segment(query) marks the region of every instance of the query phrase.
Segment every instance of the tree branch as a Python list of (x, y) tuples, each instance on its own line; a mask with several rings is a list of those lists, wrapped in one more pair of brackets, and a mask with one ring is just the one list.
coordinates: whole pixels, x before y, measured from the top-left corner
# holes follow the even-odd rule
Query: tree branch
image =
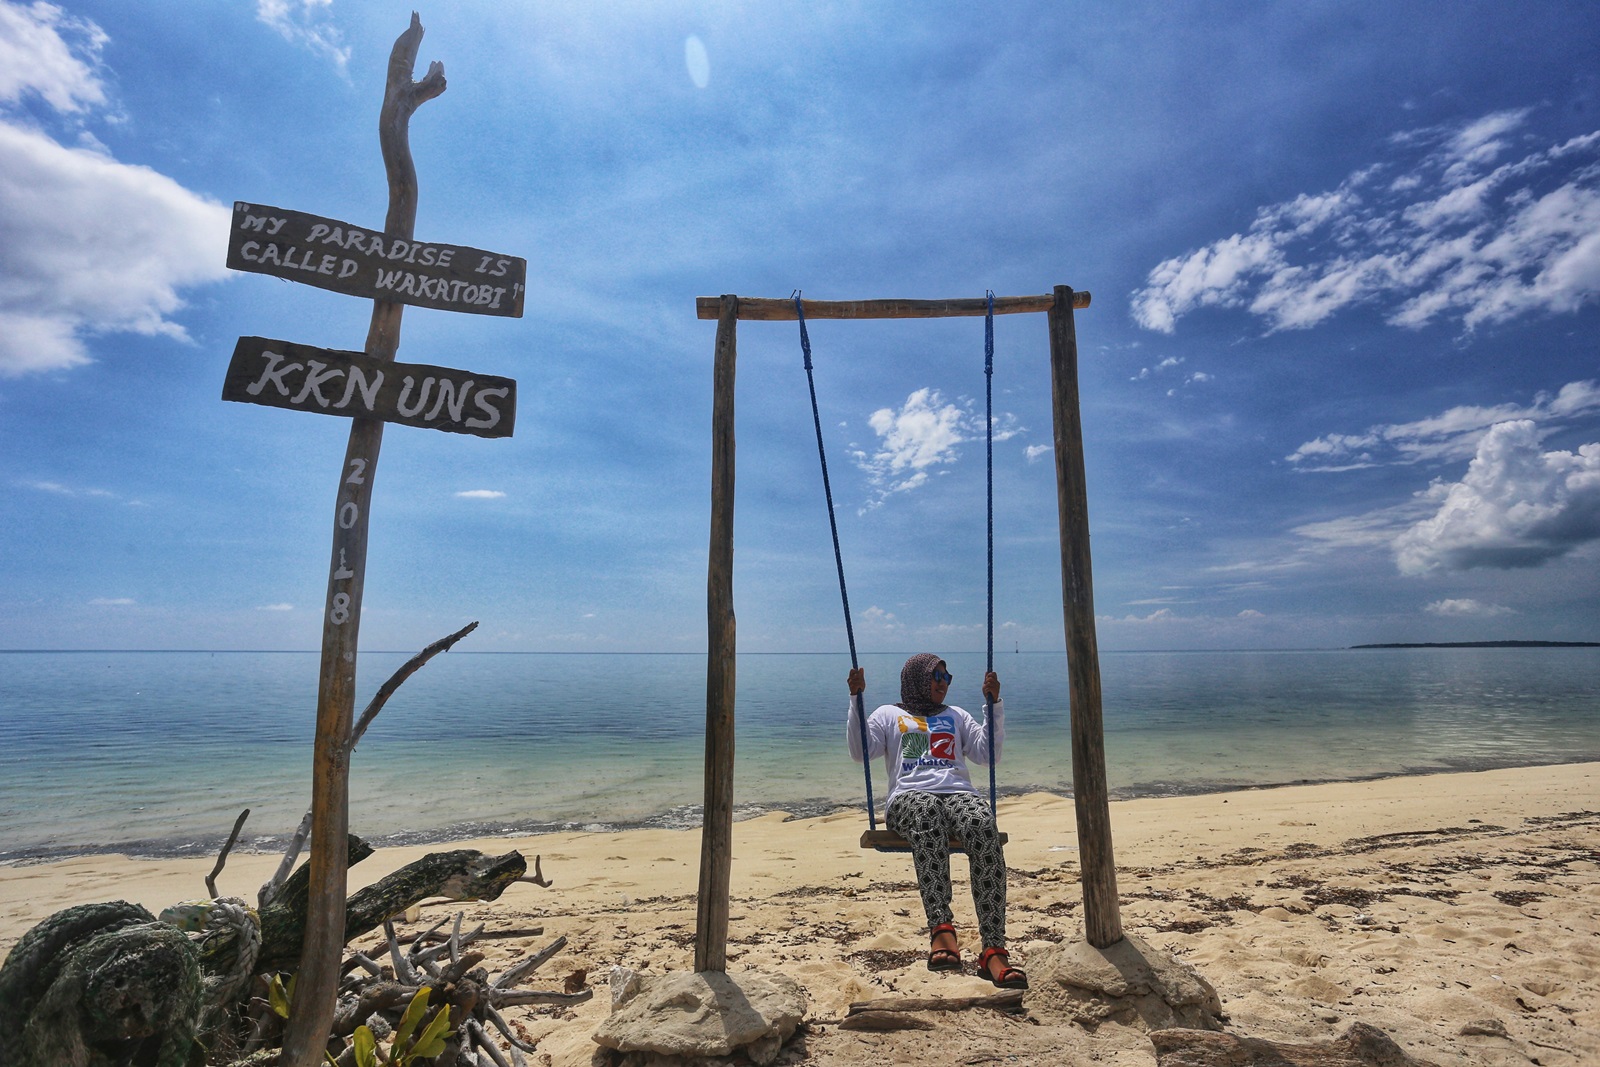
[(208, 895), (214, 899), (219, 896), (216, 886), (216, 879), (225, 867), (226, 860), (237, 840), (241, 829), (250, 813), (250, 808), (245, 808), (239, 815), (226, 842), (220, 852), (214, 868), (205, 879)]
[(479, 625), (476, 620), (452, 634), (433, 642), (395, 671), (387, 681), (381, 685), (352, 730), (347, 752), (352, 752), (364, 733), (389, 699), (408, 678), (439, 653), (448, 650), (463, 637), (470, 633)]

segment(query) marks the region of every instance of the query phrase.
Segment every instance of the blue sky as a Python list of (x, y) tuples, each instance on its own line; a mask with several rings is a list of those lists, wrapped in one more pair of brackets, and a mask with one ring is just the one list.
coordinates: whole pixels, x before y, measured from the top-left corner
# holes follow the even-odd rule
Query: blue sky
[[(1251, 3), (495, 4), (458, 1), (428, 9), (416, 76), (441, 60), (450, 86), (410, 123), (421, 190), (416, 236), (527, 258), (526, 316), (517, 320), (408, 308), (398, 358), (518, 379), (517, 436), (499, 441), (390, 426), (376, 477), (362, 642), (366, 648), (411, 650), (476, 618), (475, 650), (696, 650), (704, 648), (713, 323), (695, 319), (697, 295), (842, 298), (1032, 295), (1066, 283), (1095, 297), (1077, 319), (1101, 648), (1293, 648), (1401, 640), (1600, 639), (1600, 17), (1592, 3)], [(235, 339), (251, 333), (330, 348), (360, 348), (371, 305), (299, 284), (224, 270), (228, 209), (238, 199), (380, 227), (387, 195), (374, 131), (387, 57), (411, 6), (351, 1), (0, 3), (0, 648), (317, 648), (344, 421), (218, 399)], [(982, 320), (811, 323), (824, 428), (858, 638), (864, 651), (983, 648), (984, 578)], [(743, 651), (840, 651), (845, 640), (795, 324), (746, 322), (740, 326), (735, 596)], [(996, 643), (1032, 650), (1063, 646), (1045, 319), (1032, 314), (996, 320)]]

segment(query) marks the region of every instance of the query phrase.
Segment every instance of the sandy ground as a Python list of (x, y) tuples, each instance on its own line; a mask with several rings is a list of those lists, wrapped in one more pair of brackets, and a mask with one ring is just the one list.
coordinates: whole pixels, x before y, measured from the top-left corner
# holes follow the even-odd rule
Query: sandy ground
[[(1600, 1065), (1600, 763), (1114, 802), (1112, 812), (1124, 928), (1191, 964), (1219, 991), (1232, 1033), (1295, 1042), (1327, 1040), (1358, 1020), (1383, 1028), (1411, 1054), (1438, 1064)], [(1154, 1065), (1154, 1048), (1139, 1027), (1108, 1022), (1092, 1029), (1031, 1005), (1021, 1016), (980, 1009), (926, 1014), (933, 1030), (867, 1034), (838, 1027), (851, 1002), (882, 996), (980, 996), (996, 991), (973, 975), (974, 946), (965, 939), (966, 975), (934, 975), (924, 968), (926, 941), (908, 856), (882, 856), (856, 847), (865, 816), (845, 813), (798, 822), (774, 815), (735, 825), (728, 971), (782, 972), (802, 984), (811, 1013), (779, 1062), (849, 1065), (897, 1063)], [(577, 1008), (518, 1008), (515, 1020), (541, 1051), (529, 1060), (562, 1067), (599, 1063), (591, 1034), (611, 1007), (606, 977), (617, 964), (650, 974), (692, 969), (699, 831), (634, 831), (617, 834), (560, 834), (452, 845), (541, 856), (551, 889), (518, 884), (496, 902), (448, 906), (493, 929), (543, 927), (543, 934), (488, 942), (492, 974), (564, 934), (569, 945), (524, 984), (549, 990), (586, 979), (597, 995)], [(1002, 802), (1001, 822), (1009, 837), (1012, 962), (1026, 967), (1029, 953), (1083, 937), (1074, 817), (1070, 799), (1035, 794)], [(202, 895), (212, 860), (154, 861), (100, 856), (0, 869), (0, 952), (50, 912), (77, 903), (127, 898), (153, 909)], [(277, 864), (274, 856), (235, 855), (220, 879), (222, 892), (251, 897)], [(429, 850), (385, 849), (351, 871), (354, 889)], [(964, 859), (955, 860), (957, 922), (972, 929)], [(450, 912), (440, 905), (423, 908), (422, 924)]]

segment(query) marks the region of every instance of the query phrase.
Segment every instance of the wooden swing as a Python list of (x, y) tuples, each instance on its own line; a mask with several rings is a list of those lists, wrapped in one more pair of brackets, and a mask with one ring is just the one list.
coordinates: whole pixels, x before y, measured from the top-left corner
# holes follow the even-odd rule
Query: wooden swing
[[(812, 354), (799, 290), (792, 294), (814, 420), (821, 472), (853, 670), (859, 667), (824, 445), (814, 381)], [(993, 672), (993, 540), (992, 387), (994, 294), (988, 291), (985, 298), (986, 465), (987, 562), (986, 671)], [(851, 694), (860, 731), (869, 829), (860, 837), (860, 847), (886, 853), (909, 853), (912, 847), (901, 834), (877, 826), (863, 694)], [(994, 756), (993, 707), (985, 692), (984, 723), (989, 755), (989, 796), (991, 815), (997, 818), (997, 791)], [(952, 836), (947, 844), (952, 853), (965, 852), (962, 841)], [(1008, 842), (1008, 835), (999, 832), (1001, 844)]]

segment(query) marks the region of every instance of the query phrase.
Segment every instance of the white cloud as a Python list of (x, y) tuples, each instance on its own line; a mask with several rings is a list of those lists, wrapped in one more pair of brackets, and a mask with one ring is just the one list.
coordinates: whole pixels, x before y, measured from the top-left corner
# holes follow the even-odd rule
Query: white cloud
[(876, 606), (869, 606), (859, 617), (863, 628), (872, 628), (882, 630), (896, 630), (903, 629), (903, 625), (897, 618), (895, 614)]
[[(1311, 327), (1351, 305), (1370, 302), (1389, 304), (1388, 322), (1415, 328), (1440, 317), (1456, 317), (1467, 330), (1533, 312), (1569, 312), (1600, 295), (1600, 130), (1497, 164), (1512, 148), (1506, 136), (1526, 124), (1530, 111), (1501, 111), (1458, 126), (1414, 131), (1392, 139), (1399, 158), (1351, 173), (1336, 190), (1261, 208), (1247, 233), (1235, 234), (1158, 264), (1131, 298), (1134, 318), (1143, 327), (1171, 334), (1179, 317), (1202, 307), (1242, 307), (1267, 321), (1269, 331)], [(1386, 183), (1376, 180), (1398, 170)]]
[(99, 73), (101, 51), (108, 38), (94, 21), (70, 17), (57, 5), (40, 2), (25, 6), (0, 0), (0, 104), (16, 104), (29, 94), (36, 94), (58, 113), (74, 113), (106, 103), (106, 94)]
[(90, 605), (95, 606), (106, 606), (113, 607), (130, 606), (136, 603), (134, 599), (125, 597), (111, 598), (99, 597), (89, 601)]
[(276, 604), (259, 605), (255, 610), (259, 611), (274, 612), (289, 612), (293, 610), (293, 605), (289, 603), (274, 603)]
[(1469, 598), (1467, 599), (1445, 599), (1426, 604), (1423, 610), (1429, 613), (1444, 617), (1491, 617), (1515, 613), (1513, 609), (1499, 605), (1487, 604)]
[(1244, 620), (1253, 620), (1266, 618), (1265, 614), (1255, 609), (1244, 609), (1238, 613), (1237, 617)]
[(1042, 457), (1053, 453), (1053, 445), (1027, 445), (1024, 450), (1025, 459), (1030, 463), (1034, 463)]
[(1537, 566), (1600, 538), (1600, 443), (1583, 444), (1576, 452), (1541, 452), (1537, 427), (1531, 419), (1496, 424), (1483, 438), (1464, 478), (1455, 484), (1437, 481), (1419, 497), (1436, 506), (1435, 514), (1406, 529), (1394, 542), (1397, 564), (1402, 574), (1415, 575), (1480, 568), (1504, 569)]
[(503, 491), (483, 489), (456, 492), (455, 496), (464, 499), (503, 499), (506, 495)]
[[(167, 317), (182, 307), (179, 288), (222, 278), (228, 210), (148, 168), (117, 163), (90, 137), (90, 148), (63, 146), (39, 130), (0, 117), (0, 378), (61, 369), (89, 362), (84, 337), (115, 331), (186, 338), (183, 328)], [(106, 99), (95, 72), (104, 35), (91, 23), (75, 22), (45, 3), (25, 9), (0, 2), (0, 103), (14, 102), (30, 90), (63, 112), (76, 112)]]
[(331, 60), (342, 71), (346, 68), (351, 52), (342, 42), (342, 35), (330, 20), (332, 0), (257, 0), (257, 18), (287, 40)]
[(1600, 380), (1568, 382), (1554, 396), (1542, 392), (1528, 405), (1458, 406), (1413, 422), (1373, 426), (1358, 434), (1332, 433), (1303, 444), (1285, 458), (1300, 470), (1318, 472), (1341, 471), (1375, 466), (1466, 459), (1476, 454), (1480, 441), (1494, 424), (1521, 419), (1544, 423), (1600, 410)]
[[(878, 449), (870, 454), (858, 448), (850, 454), (858, 467), (866, 473), (874, 495), (863, 510), (877, 507), (893, 494), (910, 491), (928, 483), (932, 475), (955, 463), (960, 455), (959, 444), (982, 437), (984, 429), (983, 417), (953, 403), (947, 403), (937, 389), (925, 388), (912, 392), (900, 409), (884, 408), (874, 411), (867, 421), (879, 438)], [(993, 440), (1004, 441), (1022, 432), (1012, 415), (998, 413), (994, 418)], [(1037, 458), (1029, 448), (1028, 459)]]
[[(114, 500), (119, 498), (109, 490), (92, 487), (81, 488), (64, 485), (53, 481), (24, 481), (19, 484), (27, 488), (56, 495), (72, 497), (88, 497)], [(128, 501), (129, 504), (138, 504), (138, 501)]]

